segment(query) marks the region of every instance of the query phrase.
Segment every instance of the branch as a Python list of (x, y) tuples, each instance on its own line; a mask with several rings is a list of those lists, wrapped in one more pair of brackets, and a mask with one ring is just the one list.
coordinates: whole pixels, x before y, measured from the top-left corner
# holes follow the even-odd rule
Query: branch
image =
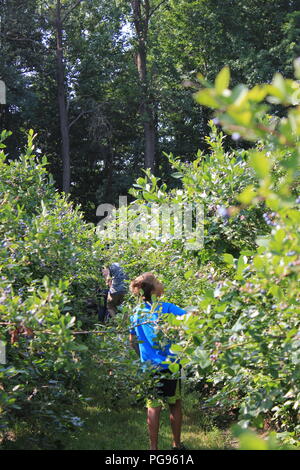
[(141, 1), (141, 5), (144, 9), (145, 13), (145, 21), (148, 22), (150, 15), (150, 5), (149, 0), (144, 0), (144, 5)]
[(91, 113), (95, 110), (88, 110), (86, 111), (81, 111), (77, 117), (72, 121), (71, 122), (69, 125), (69, 129), (84, 115), (90, 113)]
[(40, 45), (40, 41), (36, 40), (26, 37), (15, 37), (8, 35), (1, 34), (1, 36), (9, 41), (18, 41), (27, 42), (31, 42), (35, 44)]
[[(83, 334), (102, 334), (107, 333), (106, 331), (102, 330), (92, 330), (90, 331), (72, 331), (70, 332), (74, 335)], [(35, 330), (35, 332), (39, 333), (50, 334), (54, 334), (56, 335), (57, 333), (50, 330)], [(0, 322), (0, 325), (5, 325), (9, 326), (13, 325), (17, 325), (17, 323), (15, 322)]]
[(62, 18), (61, 20), (62, 24), (70, 14), (83, 0), (77, 0), (77, 2), (71, 7), (69, 9)]
[(169, 0), (162, 0), (158, 5), (149, 12), (149, 20), (153, 15), (161, 6), (162, 5), (168, 1)]
[[(282, 135), (281, 133), (262, 124), (257, 124), (255, 129), (254, 127), (254, 131), (259, 130), (267, 134), (270, 134), (274, 136), (279, 139)], [(246, 128), (240, 125), (230, 124), (226, 126), (230, 131), (232, 131), (237, 132), (243, 134), (244, 129)], [(290, 147), (294, 147), (296, 143), (286, 139), (285, 144), (286, 145)], [(226, 112), (226, 110), (222, 109), (221, 112)], [(223, 117), (219, 118), (222, 119), (222, 118)]]

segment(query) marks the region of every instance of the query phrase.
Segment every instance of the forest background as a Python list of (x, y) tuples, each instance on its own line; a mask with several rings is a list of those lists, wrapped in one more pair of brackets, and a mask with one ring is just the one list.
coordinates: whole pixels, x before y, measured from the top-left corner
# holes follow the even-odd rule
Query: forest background
[[(144, 271), (154, 271), (165, 285), (165, 299), (191, 310), (182, 323), (169, 317), (159, 333), (162, 343), (171, 339), (176, 343), (173, 349), (183, 367), (193, 403), (193, 415), (202, 420), (212, 413), (212, 422), (238, 422), (242, 433), (251, 426), (263, 431), (275, 430), (282, 445), (296, 446), (299, 442), (300, 375), (299, 294), (300, 239), (299, 234), (299, 137), (300, 133), (299, 56), (300, 9), (298, 1), (141, 0), (123, 1), (90, 0), (0, 1), (0, 79), (6, 84), (6, 104), (1, 104), (0, 168), (1, 216), (0, 338), (6, 349), (6, 363), (0, 368), (0, 441), (5, 446), (44, 448), (75, 445), (82, 419), (92, 399), (104, 414), (103, 422), (110, 423), (112, 401), (119, 413), (126, 400), (130, 417), (131, 407), (138, 409), (149, 385), (128, 342), (128, 319), (136, 300), (128, 295), (115, 321), (101, 326), (91, 302), (96, 302), (102, 266), (120, 260), (130, 279)], [(155, 238), (111, 240), (108, 234), (95, 231), (99, 203), (118, 204), (119, 194), (146, 209), (152, 203), (199, 204), (205, 207), (203, 225), (204, 247), (186, 251), (186, 240)], [(250, 448), (270, 448), (278, 446), (272, 439), (267, 442), (250, 435)], [(97, 437), (96, 448), (119, 444), (105, 443), (105, 434), (89, 433)], [(144, 448), (144, 442), (125, 442), (123, 449), (133, 444)], [(65, 443), (65, 429), (75, 434)], [(131, 210), (129, 218), (134, 224), (136, 213)], [(89, 446), (91, 442), (83, 441), (78, 446)], [(169, 366), (176, 373), (178, 363)]]

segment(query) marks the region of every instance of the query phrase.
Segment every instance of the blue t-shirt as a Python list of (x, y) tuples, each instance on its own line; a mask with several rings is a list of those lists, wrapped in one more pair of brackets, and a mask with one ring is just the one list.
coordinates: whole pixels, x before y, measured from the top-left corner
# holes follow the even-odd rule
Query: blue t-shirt
[(176, 316), (183, 315), (187, 312), (174, 304), (166, 302), (159, 302), (156, 308), (152, 311), (152, 305), (147, 302), (137, 308), (132, 316), (130, 317), (131, 327), (130, 333), (135, 334), (140, 342), (139, 344), (140, 358), (142, 363), (150, 361), (151, 364), (164, 369), (168, 369), (168, 364), (162, 364), (166, 360), (168, 356), (176, 356), (170, 352), (171, 342), (162, 348), (164, 349), (159, 349), (159, 346), (156, 340), (158, 322), (164, 314), (173, 314)]

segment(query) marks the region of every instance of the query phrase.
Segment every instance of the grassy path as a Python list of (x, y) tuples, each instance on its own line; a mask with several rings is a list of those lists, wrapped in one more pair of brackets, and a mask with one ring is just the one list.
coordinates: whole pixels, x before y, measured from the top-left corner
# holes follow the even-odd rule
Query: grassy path
[[(70, 435), (65, 443), (65, 448), (77, 450), (143, 450), (148, 449), (148, 438), (146, 428), (145, 410), (136, 408), (129, 408), (121, 410), (103, 410), (96, 404), (87, 407), (82, 417), (85, 421), (85, 426), (80, 430)], [(189, 449), (228, 449), (233, 447), (232, 439), (229, 431), (225, 431), (214, 428), (207, 430), (201, 429), (201, 416), (197, 417), (186, 414), (184, 418), (182, 436), (183, 440)], [(159, 446), (160, 450), (170, 450), (171, 436), (168, 418), (167, 410), (162, 412), (161, 420)]]
[[(94, 386), (87, 385), (88, 396), (92, 399), (75, 412), (82, 420), (85, 424), (68, 435), (63, 440), (64, 448), (72, 450), (143, 450), (148, 449), (148, 438), (146, 424), (146, 409), (141, 406), (116, 402), (110, 406), (107, 402), (103, 406), (103, 398)], [(198, 411), (195, 405), (195, 397), (189, 395), (184, 397), (184, 415), (182, 431), (182, 439), (189, 449), (228, 449), (233, 448), (235, 444), (229, 429), (220, 429), (211, 424), (211, 420), (204, 414)], [(159, 436), (159, 450), (169, 450), (171, 442), (171, 432), (169, 422), (168, 409), (163, 409), (161, 415), (161, 422)]]
[[(45, 449), (70, 450), (148, 450), (148, 437), (146, 423), (146, 409), (141, 404), (131, 403), (126, 399), (114, 399), (114, 403), (110, 402), (110, 397), (115, 395), (108, 391), (105, 396), (103, 393), (104, 388), (99, 383), (105, 376), (97, 376), (96, 369), (92, 368), (85, 377), (85, 381), (81, 390), (82, 396), (89, 399), (71, 408), (68, 404), (65, 411), (71, 414), (81, 426), (74, 426), (72, 430), (61, 432), (54, 428), (49, 428), (47, 433), (40, 432), (32, 425), (24, 423), (17, 423), (10, 433), (11, 437), (5, 445), (5, 449), (26, 449), (41, 450)], [(215, 425), (208, 413), (200, 410), (198, 396), (194, 393), (186, 394), (183, 387), (183, 415), (182, 440), (190, 450), (209, 449), (219, 450), (236, 448), (236, 443), (230, 431), (229, 426), (221, 428)], [(159, 437), (159, 450), (170, 450), (171, 442), (171, 429), (170, 429), (168, 408), (162, 410)]]

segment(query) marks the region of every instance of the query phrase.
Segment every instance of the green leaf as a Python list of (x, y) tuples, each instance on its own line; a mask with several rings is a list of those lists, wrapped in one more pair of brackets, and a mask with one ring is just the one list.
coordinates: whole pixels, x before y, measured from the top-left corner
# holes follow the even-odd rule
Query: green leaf
[(182, 346), (177, 344), (173, 344), (171, 347), (171, 351), (174, 352), (180, 352), (184, 349), (183, 348)]
[(255, 197), (256, 195), (256, 190), (255, 190), (253, 185), (249, 185), (243, 192), (239, 194), (238, 199), (240, 202), (246, 205), (250, 204)]
[(197, 362), (202, 369), (209, 367), (211, 364), (210, 357), (209, 359), (209, 354), (204, 350), (197, 347), (194, 353), (195, 354), (195, 358)]
[(270, 236), (266, 235), (267, 236), (263, 236), (257, 237), (256, 242), (259, 247), (268, 247), (270, 242)]
[(173, 373), (175, 373), (179, 371), (180, 365), (177, 363), (171, 363), (170, 365), (169, 363), (169, 367), (168, 365), (170, 371)]
[(183, 177), (183, 174), (179, 172), (174, 172), (176, 173), (172, 173), (171, 175), (173, 178), (180, 179)]
[(195, 335), (194, 334), (192, 338), (193, 340), (193, 341), (196, 346), (200, 346), (202, 342), (201, 338), (199, 336)]
[(236, 124), (247, 127), (250, 125), (253, 115), (249, 110), (242, 110), (236, 109), (232, 107), (233, 108), (228, 109), (228, 115), (232, 117), (234, 120)]
[(143, 198), (148, 201), (157, 201), (159, 198), (158, 199), (157, 195), (144, 191), (143, 192)]
[(262, 270), (265, 266), (265, 259), (262, 257), (258, 255), (254, 257), (253, 262), (253, 263), (255, 267), (258, 271)]
[(275, 241), (279, 243), (281, 245), (286, 235), (286, 234), (285, 230), (284, 230), (280, 228), (280, 229), (277, 230), (274, 236)]
[(234, 258), (231, 254), (225, 253), (223, 256), (223, 258), (225, 262), (226, 263), (232, 265), (234, 264)]
[(266, 96), (268, 92), (268, 91), (267, 87), (258, 85), (255, 85), (248, 93), (248, 99), (257, 102), (261, 102)]
[(259, 178), (263, 178), (269, 174), (270, 168), (270, 163), (268, 159), (264, 153), (260, 152), (256, 152), (251, 155), (250, 162), (251, 165), (254, 169), (259, 177)]
[(193, 276), (194, 273), (193, 270), (188, 270), (190, 271), (186, 271), (184, 274), (184, 278), (188, 280), (189, 279)]
[(225, 66), (219, 73), (216, 78), (215, 81), (215, 87), (218, 94), (222, 94), (224, 90), (228, 88), (229, 87), (230, 77), (230, 71), (228, 66)]
[(212, 89), (203, 89), (205, 90), (201, 90), (194, 95), (195, 98), (198, 103), (212, 108), (218, 108), (219, 106), (219, 102), (217, 101), (215, 97), (216, 95), (214, 90)]

